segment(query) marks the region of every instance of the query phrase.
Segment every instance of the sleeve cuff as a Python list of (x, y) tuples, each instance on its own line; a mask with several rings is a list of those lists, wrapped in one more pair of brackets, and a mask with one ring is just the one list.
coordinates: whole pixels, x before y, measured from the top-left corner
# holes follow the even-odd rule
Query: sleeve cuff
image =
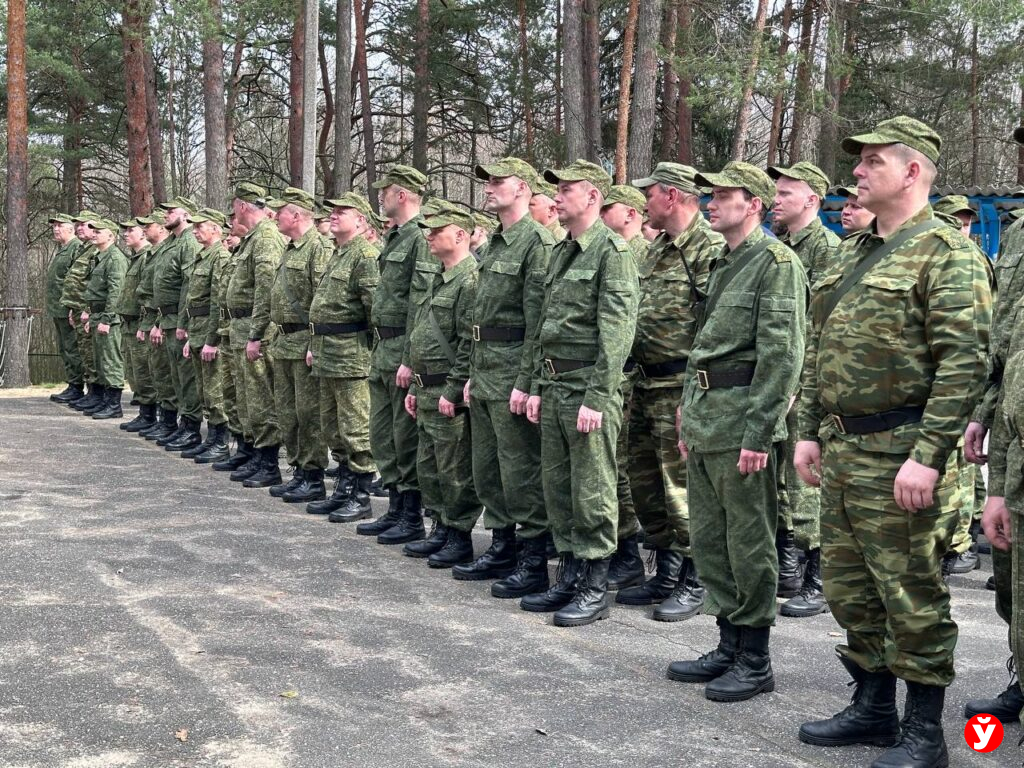
[(945, 466), (950, 454), (950, 450), (946, 448), (940, 447), (927, 442), (920, 438), (912, 450), (910, 456), (911, 459), (919, 463), (934, 469), (941, 473)]

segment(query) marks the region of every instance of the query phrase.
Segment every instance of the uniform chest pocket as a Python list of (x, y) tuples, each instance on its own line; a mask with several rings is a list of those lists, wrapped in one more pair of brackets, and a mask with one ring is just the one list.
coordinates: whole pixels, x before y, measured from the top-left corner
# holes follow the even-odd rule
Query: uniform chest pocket
[(306, 258), (302, 257), (289, 257), (285, 262), (285, 267), (289, 270), (306, 270), (308, 262)]
[(442, 267), (440, 263), (433, 263), (422, 261), (418, 261), (415, 266), (410, 289), (411, 299), (417, 304), (422, 303), (429, 295), (433, 286), (435, 281), (442, 271)]
[(192, 273), (193, 277), (203, 279), (209, 278), (212, 271), (212, 265), (203, 263), (196, 265)]
[(683, 313), (691, 307), (693, 299), (689, 278), (682, 270), (678, 272), (663, 272), (641, 280), (640, 303), (640, 314), (644, 317), (663, 319), (682, 318)]
[(917, 281), (910, 277), (878, 275), (867, 275), (862, 278), (858, 294), (844, 296), (833, 313), (832, 322), (841, 321), (845, 334), (895, 342), (901, 339), (909, 308), (910, 296)]
[(705, 333), (721, 338), (751, 338), (754, 332), (754, 310), (756, 303), (756, 294), (752, 291), (731, 291), (720, 296), (714, 304), (712, 313), (706, 317)]
[(491, 272), (511, 276), (518, 276), (522, 268), (522, 261), (514, 260), (494, 260), (487, 270)]
[(386, 262), (397, 263), (401, 263), (405, 261), (409, 254), (408, 249), (396, 249), (385, 254), (382, 259)]
[(558, 282), (558, 293), (561, 299), (569, 303), (586, 305), (593, 302), (597, 291), (597, 269), (583, 268), (569, 268)]
[(447, 332), (453, 330), (454, 326), (455, 299), (453, 297), (441, 296), (432, 296), (430, 300), (431, 309), (440, 327)]
[(329, 273), (329, 288), (332, 292), (346, 290), (351, 278), (352, 270), (351, 266), (338, 266)]

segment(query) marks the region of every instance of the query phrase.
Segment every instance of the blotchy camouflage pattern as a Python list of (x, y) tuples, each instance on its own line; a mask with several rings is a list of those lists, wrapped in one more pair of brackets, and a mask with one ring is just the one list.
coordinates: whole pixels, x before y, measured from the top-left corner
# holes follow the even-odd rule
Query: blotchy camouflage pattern
[[(177, 234), (171, 234), (161, 245), (152, 258), (159, 260), (153, 270), (153, 301), (156, 308), (173, 306), (175, 311), (161, 312), (159, 322), (161, 330), (174, 332), (179, 327), (185, 328), (185, 318), (181, 316), (179, 324), (179, 314), (183, 309), (184, 298), (187, 292), (189, 274), (201, 248), (190, 227)], [(184, 378), (192, 378), (191, 368), (189, 363), (189, 372)]]
[(837, 235), (825, 226), (819, 217), (815, 217), (807, 226), (795, 233), (784, 233), (779, 239), (791, 248), (800, 258), (812, 290), (823, 276), (829, 272), (837, 253), (841, 240)]
[[(404, 401), (407, 390), (398, 387), (395, 381), (395, 372), (371, 367), (369, 382), (370, 390), (370, 428), (372, 452), (384, 487), (393, 487), (400, 491), (417, 490), (416, 468), (417, 458), (417, 423), (404, 411)], [(377, 342), (374, 351), (374, 360), (378, 360), (377, 351), (389, 341)], [(401, 342), (401, 339), (390, 340)]]
[[(138, 291), (142, 276), (150, 251), (150, 246), (146, 245), (137, 251), (129, 251), (125, 254), (128, 258), (128, 266), (122, 283), (121, 290), (116, 307), (118, 313), (124, 315), (141, 315), (142, 307), (139, 300)], [(124, 332), (134, 334), (138, 329), (140, 320), (125, 322)]]
[(122, 348), (121, 324), (111, 324), (108, 334), (100, 334), (94, 324), (90, 332), (93, 337), (93, 345), (96, 369), (96, 383), (106, 387), (120, 389), (124, 388), (124, 362)]
[[(418, 216), (389, 232), (379, 260), (380, 282), (375, 294), (371, 318), (372, 326), (405, 327), (409, 332), (415, 307), (409, 302), (416, 264), (422, 259), (431, 258), (421, 229), (417, 224), (422, 218)], [(407, 340), (407, 336), (376, 340), (373, 348), (372, 365), (383, 378), (389, 372), (392, 376), (402, 362)]]
[(369, 430), (369, 391), (367, 378), (320, 377), (320, 420), (324, 441), (340, 464), (346, 464), (354, 473), (372, 473), (377, 471), (370, 449)]
[(148, 332), (145, 344), (145, 355), (148, 365), (150, 379), (155, 387), (157, 402), (165, 410), (178, 411), (179, 400), (172, 381), (170, 359), (163, 346), (154, 345), (148, 340)]
[(58, 348), (65, 371), (65, 379), (68, 383), (81, 387), (85, 381), (85, 372), (79, 351), (76, 330), (69, 325), (66, 310), (63, 316), (53, 318), (57, 339)]
[[(449, 418), (432, 409), (418, 409), (417, 417), (418, 441), (417, 474), (424, 507), (435, 511), (444, 525), (462, 531), (471, 531), (483, 510), (474, 488), (471, 455), (471, 435), (470, 416), (467, 408), (459, 407), (454, 418)], [(467, 260), (476, 263), (471, 255)]]
[(183, 357), (183, 350), (188, 341), (177, 339), (174, 330), (165, 331), (162, 349), (167, 357), (170, 378), (175, 394), (179, 416), (183, 418), (188, 418), (194, 421), (201, 422), (203, 417), (203, 411), (195, 371), (191, 360)]
[(66, 309), (75, 310), (76, 318), (76, 324), (78, 323), (77, 314), (85, 309), (84, 295), (87, 278), (92, 269), (98, 254), (96, 247), (91, 244), (83, 244), (76, 252), (65, 276), (60, 296), (60, 304)]
[(272, 220), (263, 219), (242, 238), (237, 248), (234, 262), (235, 268), (229, 279), (227, 291), (227, 307), (231, 310), (251, 311), (251, 316), (234, 320), (231, 324), (231, 344), (237, 348), (244, 347), (248, 339), (267, 340), (270, 321), (270, 300), (271, 288), (285, 248), (285, 240)]
[[(212, 245), (204, 248), (197, 254), (191, 267), (184, 306), (186, 312), (179, 322), (188, 330), (190, 347), (198, 352), (205, 344), (218, 347), (219, 341), (221, 280), (224, 276), (226, 265), (230, 263), (231, 256), (221, 242), (217, 242)], [(195, 317), (189, 316), (188, 309), (209, 306), (208, 314)]]
[(304, 359), (280, 359), (271, 355), (271, 365), (273, 373), (273, 392), (278, 424), (288, 463), (294, 467), (305, 469), (324, 469), (327, 465), (327, 458), (320, 417), (320, 381), (311, 375)]
[[(90, 326), (96, 371), (96, 382), (107, 387), (121, 389), (124, 385), (124, 363), (121, 339), (121, 318), (116, 310), (129, 261), (116, 245), (111, 245), (107, 250), (98, 253), (95, 264), (88, 276), (82, 299), (89, 308), (102, 304), (102, 309), (90, 313)], [(102, 323), (111, 326), (107, 334), (100, 334), (97, 326)]]
[(622, 391), (623, 415), (616, 446), (616, 464), (617, 480), (616, 484), (618, 512), (617, 540), (621, 541), (640, 532), (640, 526), (635, 507), (629, 474), (629, 424), (635, 380), (640, 376), (635, 368), (633, 371), (623, 376)]
[(45, 312), (49, 318), (67, 318), (67, 307), (62, 304), (61, 299), (65, 278), (82, 243), (77, 238), (73, 238), (67, 243), (58, 247), (47, 268), (45, 307)]
[[(279, 332), (271, 342), (270, 351), (274, 360), (304, 360), (309, 346), (309, 310), (315, 289), (324, 273), (332, 254), (315, 228), (311, 226), (300, 238), (288, 242), (271, 289), (271, 319), (278, 327)], [(287, 334), (280, 327), (284, 324), (297, 324), (303, 326), (303, 330)], [(285, 416), (279, 413), (279, 419)]]

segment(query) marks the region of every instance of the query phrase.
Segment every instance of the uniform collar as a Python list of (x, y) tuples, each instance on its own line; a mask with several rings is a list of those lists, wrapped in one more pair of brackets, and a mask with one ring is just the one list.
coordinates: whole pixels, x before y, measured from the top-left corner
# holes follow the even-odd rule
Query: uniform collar
[(864, 231), (868, 239), (875, 239), (885, 242), (897, 236), (903, 231), (935, 216), (934, 212), (930, 204), (926, 204), (923, 208), (907, 220), (896, 230), (887, 237), (883, 238), (877, 232), (877, 219), (873, 221)]
[(527, 232), (531, 229), (530, 223), (533, 219), (528, 212), (516, 222), (506, 229), (501, 228), (500, 223), (498, 230), (497, 229), (491, 237), (501, 237), (504, 242), (508, 245), (512, 245)]
[(787, 244), (792, 247), (797, 246), (803, 240), (812, 234), (818, 232), (825, 227), (819, 216), (814, 218), (806, 227), (794, 233), (787, 234)]
[(444, 284), (454, 280), (464, 273), (476, 268), (476, 261), (472, 254), (470, 254), (457, 264), (449, 269), (442, 270), (442, 277)]
[(721, 256), (725, 261), (730, 262), (743, 256), (751, 247), (768, 237), (760, 223), (735, 250), (730, 251), (727, 244), (722, 249)]
[(590, 245), (601, 235), (610, 235), (611, 231), (603, 222), (599, 217), (592, 225), (575, 239), (567, 236), (567, 241), (577, 243), (581, 251), (585, 252)]

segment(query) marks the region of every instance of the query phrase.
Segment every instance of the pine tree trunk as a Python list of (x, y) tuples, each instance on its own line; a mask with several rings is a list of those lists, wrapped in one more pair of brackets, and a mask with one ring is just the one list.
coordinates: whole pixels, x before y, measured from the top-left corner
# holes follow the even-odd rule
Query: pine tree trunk
[[(64, 142), (66, 157), (64, 172), (64, 192), (65, 208), (68, 213), (77, 213), (83, 206), (83, 192), (82, 165), (80, 153), (82, 147), (81, 124), (86, 107), (83, 97), (76, 90), (69, 90), (67, 108), (67, 124)], [(75, 71), (81, 71), (81, 47), (76, 43), (71, 46), (71, 61)]]
[(599, 154), (603, 146), (601, 109), (600, 58), (599, 4), (598, 0), (583, 0), (583, 38), (584, 109), (586, 138), (586, 148), (585, 157), (592, 162), (599, 162)]
[(334, 99), (332, 91), (325, 46), (322, 39), (318, 39), (317, 55), (323, 87), (325, 106), (323, 123), (320, 130), (317, 148), (317, 154), (321, 164), (321, 168), (324, 178), (324, 187), (333, 197), (335, 171), (329, 162), (327, 148), (331, 128), (335, 118)]
[(155, 67), (151, 50), (147, 43), (144, 52), (144, 63), (146, 74), (146, 98), (147, 120), (151, 170), (153, 179), (153, 191), (155, 200), (159, 203), (167, 201), (164, 159), (162, 126), (156, 82)]
[(145, 20), (138, 0), (127, 0), (124, 11), (124, 22), (122, 28), (125, 73), (128, 168), (128, 188), (129, 206), (132, 216), (141, 216), (149, 213), (153, 207), (152, 175), (150, 165), (145, 85), (144, 50)]
[(816, 161), (818, 165), (831, 180), (834, 176), (836, 155), (838, 151), (838, 126), (841, 95), (839, 70), (841, 66), (842, 49), (844, 36), (844, 24), (838, 0), (825, 0), (825, 21), (827, 25), (826, 62), (824, 78), (824, 112), (821, 117)]
[[(177, 149), (176, 143), (175, 98), (176, 72), (176, 41), (175, 28), (172, 26), (171, 43), (168, 55), (168, 85), (167, 92), (168, 140), (170, 147), (168, 155), (171, 181), (170, 198), (179, 194), (176, 157)], [(165, 196), (165, 200), (171, 199)]]
[(528, 35), (528, 20), (526, 0), (517, 0), (518, 21), (519, 29), (519, 54), (521, 71), (520, 76), (523, 105), (523, 118), (525, 126), (525, 154), (527, 162), (533, 163), (534, 127), (532, 81), (530, 66)]
[(428, 146), (429, 136), (428, 125), (430, 101), (430, 76), (428, 64), (429, 56), (429, 0), (417, 0), (416, 57), (414, 72), (413, 117), (413, 167), (426, 174), (428, 169)]
[(245, 45), (243, 40), (237, 39), (233, 47), (231, 72), (227, 87), (225, 121), (225, 149), (228, 178), (232, 176), (233, 162), (233, 151), (235, 140), (235, 124), (234, 117), (241, 80), (241, 68)]
[(373, 0), (366, 0), (365, 7), (355, 14), (355, 58), (354, 65), (357, 71), (360, 89), (360, 102), (367, 196), (374, 211), (380, 210), (378, 196), (372, 185), (377, 181), (376, 170), (374, 134), (373, 128), (371, 98), (367, 61), (366, 28), (372, 6)]
[(336, 15), (337, 13), (335, 84), (335, 95), (334, 99), (335, 113), (334, 155), (333, 194), (340, 195), (350, 190), (352, 169), (352, 150), (351, 139), (353, 99), (352, 76), (352, 0), (337, 0)]
[(204, 32), (202, 48), (203, 68), (203, 92), (204, 106), (206, 201), (207, 206), (220, 209), (227, 205), (228, 196), (226, 130), (224, 72), (224, 57), (222, 43), (222, 15), (221, 0), (207, 0), (209, 16)]
[[(678, 145), (677, 158), (680, 163), (692, 165), (694, 161), (692, 130), (693, 121), (692, 108), (689, 102), (692, 86), (692, 78), (688, 71), (679, 75), (676, 121), (676, 129)], [(692, 15), (692, 0), (680, 0), (677, 12), (677, 18), (679, 29), (677, 41), (677, 51), (682, 51), (683, 55), (689, 54), (690, 50)]]
[(289, 81), (289, 119), (288, 130), (289, 152), (289, 173), (290, 185), (294, 187), (302, 187), (303, 155), (304, 77), (305, 58), (304, 11), (303, 3), (298, 3), (296, 20), (291, 41)]
[(783, 116), (785, 109), (785, 96), (788, 70), (787, 59), (790, 43), (790, 27), (792, 22), (793, 8), (793, 0), (785, 0), (781, 21), (780, 40), (778, 55), (778, 72), (774, 88), (769, 139), (767, 153), (767, 166), (776, 165), (779, 159)]
[(971, 124), (971, 160), (970, 171), (971, 185), (979, 185), (980, 161), (979, 154), (980, 138), (979, 83), (980, 79), (978, 47), (978, 25), (975, 21), (972, 26), (971, 51), (971, 81), (970, 102)]
[(566, 142), (566, 163), (586, 157), (587, 152), (583, 73), (582, 35), (583, 25), (583, 0), (564, 0), (563, 13), (562, 80), (564, 115), (564, 126)]
[(639, 0), (629, 0), (626, 24), (624, 32), (622, 60), (620, 71), (619, 92), (614, 170), (615, 184), (626, 184), (627, 164), (627, 148), (629, 133), (630, 109), (635, 40), (639, 9)]
[(741, 160), (745, 157), (745, 151), (753, 93), (753, 89), (759, 64), (759, 60), (767, 14), (767, 0), (759, 0), (751, 42), (751, 50), (749, 63), (744, 78), (743, 90), (737, 115), (732, 152), (732, 159)]
[(660, 43), (666, 55), (662, 65), (662, 98), (659, 158), (667, 161), (672, 159), (676, 151), (677, 137), (675, 118), (678, 100), (678, 77), (675, 70), (676, 43), (677, 37), (677, 0), (668, 0), (664, 10)]
[(801, 15), (801, 29), (796, 79), (796, 92), (792, 127), (790, 137), (790, 147), (789, 164), (794, 164), (803, 159), (803, 143), (807, 116), (810, 110), (811, 94), (810, 84), (812, 60), (812, 40), (815, 11), (815, 0), (805, 0)]
[(662, 0), (641, 0), (637, 33), (636, 72), (634, 80), (633, 116), (630, 128), (628, 151), (628, 178), (638, 178), (650, 172), (653, 166), (654, 128), (656, 113), (656, 93), (658, 69), (658, 59), (657, 42), (659, 38), (662, 13)]

